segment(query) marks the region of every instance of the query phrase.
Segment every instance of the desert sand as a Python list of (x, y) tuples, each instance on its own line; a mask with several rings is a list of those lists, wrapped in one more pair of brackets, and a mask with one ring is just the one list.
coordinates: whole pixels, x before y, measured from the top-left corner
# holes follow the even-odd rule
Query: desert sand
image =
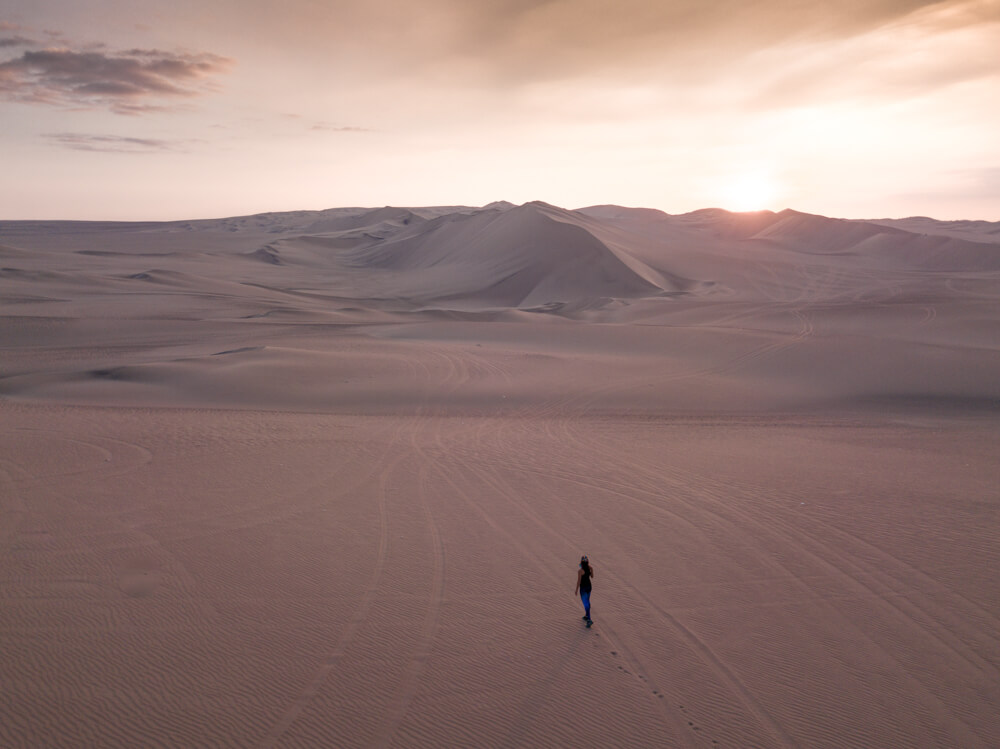
[[(572, 211), (540, 203), (479, 207), (339, 209), (172, 223), (0, 222), (0, 745), (7, 747), (994, 747), (1000, 745), (1000, 233), (1000, 223), (926, 220), (849, 221), (788, 211), (734, 214), (712, 209), (681, 215), (604, 205)], [(585, 629), (574, 586), (581, 553), (594, 563), (593, 628)]]

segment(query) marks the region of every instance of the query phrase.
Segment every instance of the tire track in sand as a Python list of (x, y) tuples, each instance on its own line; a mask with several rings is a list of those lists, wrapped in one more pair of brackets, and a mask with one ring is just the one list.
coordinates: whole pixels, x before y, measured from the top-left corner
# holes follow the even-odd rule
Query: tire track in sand
[[(423, 465), (432, 466), (436, 473), (498, 534), (507, 538), (511, 546), (517, 549), (537, 566), (555, 585), (561, 587), (565, 582), (552, 572), (553, 562), (547, 563), (516, 536), (505, 529), (474, 500), (469, 492), (460, 486), (461, 479), (455, 477), (444, 467), (444, 461), (436, 460), (422, 449), (414, 432), (413, 449), (424, 458)], [(666, 724), (671, 724), (673, 728), (673, 738), (678, 739), (683, 746), (693, 749), (701, 745), (694, 741), (689, 726), (664, 703), (662, 690), (646, 690), (654, 710), (662, 715)], [(519, 711), (520, 719), (511, 727), (503, 746), (519, 746), (518, 737), (524, 736), (541, 706), (537, 699), (541, 693), (537, 689)], [(612, 629), (602, 625), (602, 629), (615, 654), (626, 664), (628, 672), (635, 674), (649, 673), (648, 665), (632, 652)], [(470, 374), (465, 362), (461, 358), (440, 352), (434, 352), (438, 357), (447, 360), (448, 372), (445, 382), (450, 383), (453, 390), (470, 379)], [(467, 437), (461, 441), (463, 448), (469, 448), (469, 438), (477, 442), (481, 442), (486, 424), (477, 424), (461, 432)], [(445, 444), (441, 436), (440, 428), (428, 433), (441, 454), (447, 454), (452, 448)], [(426, 635), (421, 637), (421, 643), (430, 638)], [(465, 468), (475, 463), (475, 459), (466, 464)], [(425, 372), (430, 376), (430, 370), (424, 365)], [(509, 378), (501, 369), (501, 377)], [(422, 415), (426, 405), (422, 405), (420, 410)], [(639, 680), (646, 681), (645, 677), (639, 676)], [(550, 673), (550, 679), (556, 677)]]
[[(786, 544), (802, 558), (809, 559), (837, 579), (841, 579), (870, 599), (879, 602), (884, 613), (936, 642), (981, 673), (985, 669), (996, 672), (996, 668), (965, 647), (942, 637), (940, 633), (929, 630), (903, 609), (903, 604), (894, 602), (891, 588), (880, 586), (876, 580), (877, 572), (865, 570), (836, 552), (819, 538), (804, 531), (796, 531), (777, 517), (770, 518), (774, 528), (768, 528), (755, 517), (732, 504), (722, 502), (721, 496), (736, 495), (747, 490), (701, 475), (694, 480), (668, 475), (660, 468), (654, 472), (647, 466), (633, 459), (621, 457), (629, 467), (638, 484), (632, 489), (658, 497), (663, 495), (663, 482), (672, 484), (675, 499), (693, 486), (705, 485), (698, 495), (698, 507), (709, 512), (720, 520), (725, 520), (727, 514), (736, 520), (729, 520), (735, 527), (754, 528), (759, 539), (767, 539), (779, 546)], [(985, 746), (973, 727), (955, 713), (896, 656), (883, 645), (857, 627), (855, 623), (835, 609), (835, 614), (862, 639), (895, 663), (904, 679), (916, 690), (917, 699), (924, 710), (943, 712), (952, 718), (951, 728), (961, 735), (964, 746)], [(782, 563), (778, 562), (806, 592), (811, 592), (809, 586)], [(807, 539), (808, 544), (796, 539), (800, 534)], [(682, 503), (696, 509), (689, 502), (679, 499)], [(584, 439), (578, 442), (582, 446), (588, 441)], [(631, 498), (651, 506), (649, 502)], [(595, 441), (591, 448), (600, 447)], [(920, 610), (911, 600), (910, 605)]]
[[(731, 669), (715, 654), (713, 650), (690, 629), (633, 585), (609, 569), (601, 573), (621, 589), (628, 591), (661, 619), (673, 632), (677, 639), (688, 647), (716, 677), (724, 685), (733, 693), (751, 715), (778, 741), (780, 746), (791, 748), (798, 745), (767, 711)], [(572, 541), (565, 535), (553, 529), (528, 506), (518, 498), (518, 493), (511, 488), (505, 489), (497, 484), (497, 480), (485, 474), (479, 467), (471, 466), (472, 470), (477, 473), (484, 482), (489, 484), (507, 500), (518, 507), (541, 530), (562, 541), (567, 548), (572, 548)], [(652, 670), (632, 654), (631, 659), (640, 665), (636, 673), (648, 673)], [(602, 630), (613, 633), (613, 629), (603, 622)], [(623, 639), (619, 637), (619, 647), (624, 651)]]
[[(148, 448), (133, 442), (102, 436), (87, 434), (86, 439), (79, 436), (69, 436), (63, 431), (33, 427), (20, 427), (18, 431), (54, 435), (57, 439), (87, 447), (97, 452), (104, 458), (104, 462), (114, 465), (119, 462), (115, 452), (93, 440), (108, 442), (114, 445), (122, 445), (132, 449), (140, 455), (139, 459), (121, 465), (114, 470), (101, 470), (99, 476), (109, 478), (119, 477), (138, 470), (153, 460), (153, 453)], [(65, 471), (60, 473), (50, 472), (45, 475), (45, 479), (61, 478), (84, 475), (97, 472), (92, 468), (88, 467), (75, 470)]]
[[(428, 417), (426, 392), (414, 417), (400, 424), (386, 451), (387, 455), (394, 444), (403, 447), (404, 431), (409, 433), (408, 443), (391, 466), (383, 471), (380, 481), (380, 540), (377, 567), (363, 599), (349, 625), (342, 634), (337, 647), (328, 655), (320, 669), (298, 699), (269, 734), (261, 747), (273, 747), (318, 692), (361, 628), (381, 588), (388, 551), (388, 498), (391, 475), (407, 458), (415, 455), (421, 459), (416, 488), (422, 511), (426, 520), (433, 551), (433, 570), (430, 596), (419, 636), (411, 656), (409, 667), (395, 692), (383, 719), (376, 728), (371, 746), (384, 747), (390, 744), (419, 686), (420, 677), (428, 661), (437, 632), (444, 593), (445, 553), (439, 530), (426, 499), (427, 467), (431, 460), (420, 447), (420, 436), (427, 431)], [(468, 375), (449, 357), (441, 356), (448, 366), (445, 382), (464, 382)], [(408, 366), (415, 382), (421, 370), (429, 379), (433, 379), (433, 372), (426, 364), (404, 357), (403, 362)]]
[[(863, 598), (878, 604), (873, 610), (897, 622), (901, 626), (933, 641), (981, 673), (985, 670), (996, 672), (996, 668), (979, 657), (966, 647), (949, 642), (950, 638), (922, 625), (915, 616), (904, 609), (909, 607), (920, 608), (907, 598), (895, 595), (891, 587), (879, 585), (874, 576), (833, 549), (817, 537), (801, 530), (794, 530), (772, 516), (773, 530), (760, 523), (749, 514), (729, 508), (745, 527), (757, 528), (758, 538), (768, 538), (770, 543), (789, 547), (803, 559), (808, 559), (825, 571), (834, 579), (839, 579)], [(986, 746), (973, 727), (960, 717), (908, 666), (885, 644), (860, 628), (854, 620), (835, 608), (833, 612), (847, 629), (854, 631), (858, 637), (895, 664), (903, 681), (915, 690), (914, 696), (923, 711), (929, 714), (942, 713), (950, 717), (950, 730), (961, 737), (962, 747)], [(791, 574), (805, 593), (812, 591), (799, 575)], [(719, 499), (709, 494), (701, 495), (714, 503), (721, 503)]]
[[(762, 536), (779, 542), (783, 540), (793, 544), (801, 555), (855, 582), (877, 598), (884, 598), (887, 605), (894, 609), (907, 624), (915, 624), (926, 634), (977, 670), (989, 672), (990, 678), (1000, 677), (997, 666), (981, 657), (958, 639), (950, 635), (931, 631), (917, 621), (918, 616), (903, 610), (903, 606), (912, 607), (924, 618), (943, 626), (945, 620), (955, 624), (955, 617), (949, 615), (906, 581), (906, 577), (917, 577), (933, 588), (946, 592), (950, 591), (925, 573), (852, 534), (822, 521), (824, 538), (803, 528), (793, 527), (779, 512), (768, 516), (772, 527), (767, 527), (750, 514), (722, 501), (721, 496), (737, 496), (741, 493), (762, 496), (771, 490), (746, 482), (738, 486), (708, 476), (700, 476), (695, 480), (665, 474), (661, 468), (654, 476), (650, 469), (632, 459), (629, 463), (638, 482), (634, 490), (655, 497), (662, 496), (662, 482), (672, 482), (675, 492), (699, 484), (707, 487), (698, 495), (712, 506), (736, 517), (740, 525), (755, 527)], [(881, 563), (877, 566), (864, 562), (864, 553), (845, 554), (827, 540), (830, 535), (838, 536), (842, 544), (865, 550), (879, 557)], [(959, 594), (951, 593), (954, 606), (968, 605), (967, 617), (977, 613), (988, 618), (994, 625), (998, 621), (988, 612)], [(892, 603), (895, 591), (891, 583), (904, 587), (923, 601), (923, 605), (909, 598), (897, 603)], [(893, 564), (903, 568), (905, 574), (890, 572)], [(717, 511), (713, 515), (724, 520), (724, 514)], [(804, 537), (806, 544), (795, 540), (798, 535)], [(993, 641), (998, 641), (994, 633), (987, 633)], [(828, 557), (820, 557), (816, 551), (823, 551)]]
[[(429, 467), (437, 461), (421, 447), (421, 437), (430, 435), (437, 444), (441, 442), (439, 430), (431, 432), (433, 417), (425, 396), (417, 411), (410, 432), (409, 447), (420, 462), (416, 484), (416, 491), (428, 529), (433, 553), (431, 589), (427, 608), (408, 668), (402, 682), (398, 687), (387, 710), (385, 719), (381, 724), (372, 745), (378, 747), (388, 747), (405, 717), (419, 686), (420, 679), (431, 653), (439, 625), (445, 585), (445, 551), (440, 532), (427, 500), (427, 491)], [(437, 352), (430, 352), (449, 366), (443, 384), (451, 384), (452, 391), (469, 380), (471, 376), (468, 367), (454, 357)], [(433, 379), (433, 371), (421, 360), (418, 364), (428, 379)], [(417, 363), (408, 361), (416, 376)]]
[(401, 455), (381, 473), (378, 497), (379, 533), (375, 565), (369, 582), (349, 622), (342, 632), (334, 648), (325, 654), (319, 667), (295, 700), (268, 732), (259, 745), (263, 749), (274, 747), (317, 694), (352, 642), (369, 614), (372, 604), (381, 584), (388, 550), (388, 525), (386, 501), (390, 476), (405, 456)]
[[(54, 435), (56, 439), (90, 448), (105, 459), (95, 466), (31, 477), (30, 482), (42, 480), (63, 479), (70, 477), (86, 476), (92, 480), (117, 478), (140, 469), (153, 460), (153, 452), (137, 443), (108, 437), (87, 434), (85, 438), (77, 436), (69, 436), (63, 431), (33, 427), (21, 427), (18, 431)], [(137, 539), (127, 544), (107, 544), (97, 547), (93, 546), (71, 547), (52, 552), (53, 556), (121, 550), (135, 550), (153, 551), (172, 568), (186, 593), (206, 622), (218, 622), (218, 613), (208, 600), (197, 594), (198, 584), (187, 568), (177, 555), (165, 548), (160, 541), (137, 527), (130, 527), (127, 532)], [(114, 470), (103, 468), (107, 464), (115, 465), (121, 463), (118, 453), (99, 444), (93, 440), (109, 442), (112, 447), (124, 446), (139, 454), (140, 459), (127, 462)], [(99, 512), (99, 514), (120, 520), (120, 513)], [(88, 507), (87, 511), (93, 514), (95, 509)]]
[(438, 629), (445, 582), (445, 552), (439, 530), (426, 501), (426, 463), (421, 467), (416, 489), (421, 497), (422, 508), (430, 533), (433, 550), (433, 570), (429, 604), (424, 616), (417, 642), (402, 684), (397, 689), (373, 743), (377, 747), (388, 747), (396, 731), (406, 714), (419, 685), (420, 678), (428, 661)]
[[(378, 501), (379, 523), (379, 537), (375, 566), (368, 584), (351, 619), (342, 631), (335, 647), (325, 654), (317, 670), (295, 700), (267, 733), (259, 745), (260, 749), (270, 749), (276, 745), (305, 710), (314, 700), (353, 642), (369, 616), (375, 600), (382, 588), (389, 548), (388, 522), (389, 518), (388, 497), (393, 474), (411, 454), (403, 446), (405, 432), (410, 432), (409, 444), (410, 448), (415, 444), (416, 425), (423, 419), (424, 402), (411, 420), (401, 419), (388, 441), (380, 459), (375, 461), (375, 466), (382, 466), (379, 481)], [(411, 358), (401, 356), (402, 363), (409, 368), (413, 381), (418, 376), (418, 370)], [(409, 700), (404, 690), (403, 697), (397, 703), (402, 706), (401, 716)], [(395, 448), (399, 452), (389, 465), (384, 463)], [(379, 736), (386, 734), (384, 726), (379, 729)], [(437, 619), (434, 615), (433, 624), (435, 629)], [(435, 525), (432, 532), (436, 535), (437, 530)], [(425, 372), (429, 374), (429, 369), (424, 365)], [(441, 566), (443, 570), (443, 556)]]
[(8, 544), (16, 535), (27, 513), (23, 499), (16, 487), (16, 483), (9, 472), (5, 469), (0, 469), (0, 553), (6, 552)]
[[(461, 480), (450, 474), (440, 462), (434, 465), (441, 476), (476, 514), (480, 516), (495, 533), (506, 538), (509, 545), (535, 564), (540, 571), (553, 582), (554, 587), (563, 587), (566, 583), (551, 570), (563, 563), (553, 555), (549, 561), (544, 560), (516, 535), (502, 526), (472, 498), (470, 491), (460, 485)], [(674, 729), (670, 737), (688, 747), (694, 748), (699, 746), (690, 735), (689, 727), (660, 698), (662, 689), (645, 690), (655, 711), (661, 715), (665, 724)], [(621, 637), (610, 627), (602, 623), (601, 627), (606, 639), (634, 674), (650, 673), (648, 664), (628, 648)], [(503, 742), (505, 746), (517, 746), (514, 739), (526, 733), (533, 718), (538, 712), (538, 705), (533, 705), (528, 709), (520, 711), (521, 719), (509, 729), (507, 740)], [(465, 465), (472, 472), (483, 475), (469, 465)], [(645, 686), (657, 686), (646, 682)], [(564, 544), (568, 545), (568, 541), (563, 537)]]
[[(777, 340), (762, 344), (717, 364), (655, 377), (652, 381), (659, 386), (667, 383), (719, 375), (730, 375), (751, 363), (782, 352), (806, 341), (814, 334), (815, 328), (803, 305), (794, 305), (787, 303), (777, 303), (773, 306), (780, 311), (790, 313), (798, 323), (798, 329), (793, 333), (785, 334)], [(593, 386), (581, 392), (570, 391), (562, 395), (552, 398), (545, 404), (524, 406), (515, 413), (531, 415), (534, 420), (546, 424), (560, 420), (568, 414), (585, 414), (590, 406), (602, 394), (628, 391), (650, 384), (649, 374), (634, 375), (627, 380), (614, 379), (604, 384)]]

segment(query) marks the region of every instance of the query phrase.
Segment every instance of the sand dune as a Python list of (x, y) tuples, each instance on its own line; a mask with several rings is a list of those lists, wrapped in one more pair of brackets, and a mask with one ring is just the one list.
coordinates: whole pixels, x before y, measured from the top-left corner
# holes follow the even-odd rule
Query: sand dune
[(350, 265), (392, 271), (395, 295), (419, 299), (461, 299), (467, 304), (526, 308), (598, 298), (630, 298), (655, 295), (660, 290), (658, 274), (625, 256), (624, 258), (576, 223), (561, 219), (566, 212), (540, 205), (530, 204), (501, 211), (486, 211), (458, 219), (446, 217), (382, 241), (358, 248), (345, 256)]
[(900, 228), (910, 233), (957, 237), (979, 243), (1000, 243), (1000, 222), (976, 221), (941, 221), (925, 217), (912, 217), (903, 219), (880, 219), (872, 222)]
[[(850, 221), (789, 211), (734, 214), (713, 208), (680, 215), (610, 205), (568, 210), (538, 202), (517, 206), (500, 201), (484, 207), (342, 208), (168, 223), (0, 221), (0, 746), (319, 746), (992, 747), (1000, 744), (1000, 546), (996, 545), (1000, 478), (1000, 232), (996, 223), (911, 219)], [(595, 562), (594, 628), (584, 629), (572, 584), (581, 552)]]

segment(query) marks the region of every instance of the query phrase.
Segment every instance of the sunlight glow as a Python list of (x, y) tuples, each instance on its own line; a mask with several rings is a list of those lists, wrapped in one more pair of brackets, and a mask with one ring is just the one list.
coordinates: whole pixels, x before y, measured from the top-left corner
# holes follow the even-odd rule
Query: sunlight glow
[(771, 175), (765, 172), (751, 172), (738, 175), (727, 181), (721, 191), (722, 207), (735, 212), (755, 211), (773, 207), (772, 203), (777, 195), (778, 187)]

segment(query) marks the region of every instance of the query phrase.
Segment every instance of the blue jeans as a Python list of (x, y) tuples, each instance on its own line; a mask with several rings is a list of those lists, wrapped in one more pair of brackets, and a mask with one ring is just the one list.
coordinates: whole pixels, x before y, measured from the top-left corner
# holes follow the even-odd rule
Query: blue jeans
[(581, 590), (580, 595), (585, 611), (586, 616), (589, 620), (590, 616), (590, 591), (585, 591)]

